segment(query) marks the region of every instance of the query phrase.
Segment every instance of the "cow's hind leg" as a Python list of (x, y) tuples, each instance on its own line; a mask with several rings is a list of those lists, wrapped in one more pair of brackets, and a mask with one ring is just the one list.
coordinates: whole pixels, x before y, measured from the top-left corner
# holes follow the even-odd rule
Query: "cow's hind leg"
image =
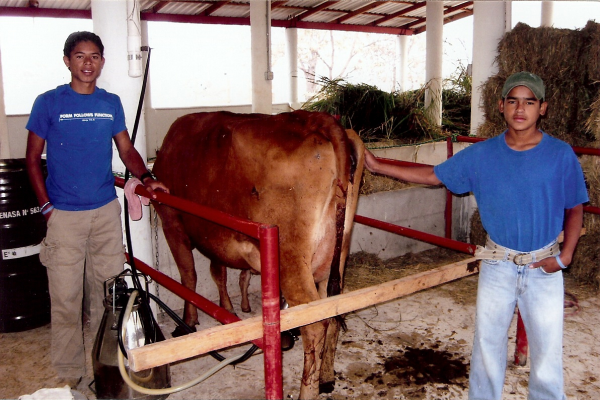
[(210, 272), (213, 279), (217, 287), (219, 295), (219, 305), (234, 315), (235, 313), (234, 309), (227, 291), (227, 266), (224, 264), (216, 260), (211, 260), (210, 268)]
[(335, 379), (334, 362), (340, 327), (340, 322), (339, 318), (331, 318), (328, 325), (326, 335), (319, 379), (319, 393), (330, 393), (334, 390), (335, 384)]
[[(334, 390), (335, 384), (335, 375), (334, 366), (335, 356), (340, 328), (344, 324), (343, 320), (343, 316), (339, 315), (329, 319), (329, 324), (327, 328), (325, 340), (319, 379), (319, 393), (330, 393)], [(327, 297), (328, 281), (324, 281), (319, 283), (317, 287), (321, 298)], [(332, 293), (334, 296), (340, 293)]]
[(249, 269), (240, 271), (239, 282), (240, 290), (242, 298), (241, 301), (241, 308), (244, 313), (251, 313), (251, 307), (249, 301), (248, 294), (248, 290), (250, 282), (251, 276), (251, 271)]
[[(314, 399), (318, 397), (319, 393), (319, 378), (323, 353), (326, 332), (329, 324), (329, 320), (323, 320), (301, 327), (301, 333), (304, 356), (304, 363), (300, 391), (300, 399)], [(284, 296), (291, 307), (319, 299), (319, 295), (310, 270), (301, 268), (295, 271), (285, 270), (285, 265), (283, 265), (281, 275), (281, 288)], [(291, 265), (301, 265), (301, 262), (297, 263), (290, 262)]]
[(304, 365), (299, 399), (313, 399), (318, 397), (319, 391), (319, 377), (322, 364), (322, 360), (324, 347), (324, 341), (329, 320), (325, 320), (301, 327), (301, 333), (303, 345), (304, 357)]

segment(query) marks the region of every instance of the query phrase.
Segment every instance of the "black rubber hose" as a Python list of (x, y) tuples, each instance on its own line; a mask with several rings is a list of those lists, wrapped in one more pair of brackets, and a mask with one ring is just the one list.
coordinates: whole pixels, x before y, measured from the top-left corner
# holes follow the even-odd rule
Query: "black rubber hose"
[[(185, 323), (181, 317), (156, 296), (148, 292), (147, 295), (161, 307), (174, 322), (189, 333), (194, 333), (194, 330)], [(123, 317), (125, 313), (121, 312), (119, 316), (117, 329), (119, 346), (125, 358), (127, 358), (127, 354), (123, 343), (122, 332)], [(250, 358), (259, 348), (259, 347), (253, 344), (240, 359), (232, 363), (232, 365), (238, 364), (243, 362)], [(222, 361), (226, 358), (216, 351), (212, 351), (208, 353), (218, 361)], [(130, 293), (135, 289), (129, 289), (128, 292)]]

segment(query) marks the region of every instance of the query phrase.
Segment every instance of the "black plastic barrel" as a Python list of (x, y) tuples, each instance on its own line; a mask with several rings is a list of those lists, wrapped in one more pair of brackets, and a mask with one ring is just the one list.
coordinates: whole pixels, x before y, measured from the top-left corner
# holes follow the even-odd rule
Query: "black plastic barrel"
[(40, 244), (46, 233), (46, 222), (39, 209), (38, 202), (29, 182), (26, 168), (25, 159), (2, 159), (0, 165), (0, 332), (18, 332), (42, 326), (50, 322), (50, 303), (46, 268), (39, 261)]

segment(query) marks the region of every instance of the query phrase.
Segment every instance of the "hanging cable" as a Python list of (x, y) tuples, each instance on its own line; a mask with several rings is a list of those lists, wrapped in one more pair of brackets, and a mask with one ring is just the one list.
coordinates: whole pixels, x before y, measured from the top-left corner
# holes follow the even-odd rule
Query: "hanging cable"
[[(127, 249), (130, 257), (130, 264), (132, 271), (132, 280), (135, 288), (139, 291), (141, 299), (141, 307), (145, 310), (140, 315), (145, 336), (147, 343), (153, 343), (157, 341), (157, 324), (150, 308), (146, 290), (142, 286), (137, 275), (137, 270), (135, 266), (135, 259), (133, 254), (127, 198), (124, 196), (124, 210), (125, 232)], [(150, 46), (143, 46), (140, 50), (148, 52), (140, 96), (139, 100), (133, 129), (131, 139), (132, 145), (135, 145), (145, 94), (148, 76), (150, 62), (151, 50)], [(130, 177), (130, 171), (126, 168), (124, 179), (126, 183)]]

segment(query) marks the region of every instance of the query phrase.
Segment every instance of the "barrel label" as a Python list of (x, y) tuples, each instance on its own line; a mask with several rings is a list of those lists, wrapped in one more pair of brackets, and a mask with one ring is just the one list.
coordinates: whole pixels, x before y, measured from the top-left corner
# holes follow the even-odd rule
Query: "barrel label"
[(7, 260), (20, 258), (27, 257), (32, 255), (39, 254), (41, 245), (41, 242), (40, 244), (11, 249), (2, 249), (2, 259)]
[(31, 207), (33, 208), (17, 210), (0, 212), (0, 219), (17, 218), (15, 217), (27, 216), (27, 215), (39, 213), (39, 207)]

